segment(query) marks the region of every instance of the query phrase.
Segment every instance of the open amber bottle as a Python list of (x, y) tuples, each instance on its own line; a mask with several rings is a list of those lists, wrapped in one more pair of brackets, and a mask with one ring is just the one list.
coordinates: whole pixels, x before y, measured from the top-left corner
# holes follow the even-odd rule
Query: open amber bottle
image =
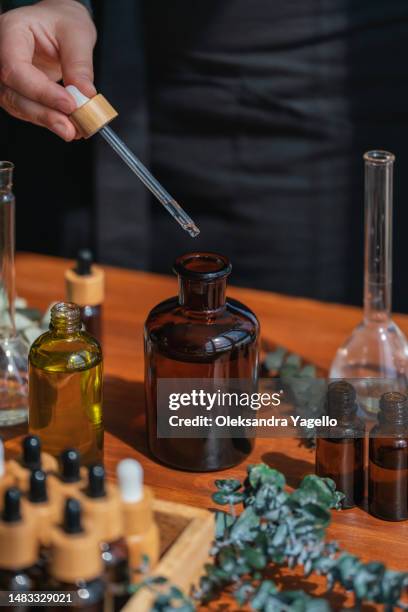
[(214, 253), (198, 252), (179, 257), (175, 262), (174, 271), (179, 277), (179, 295), (160, 303), (150, 312), (145, 325), (145, 383), (148, 436), (150, 450), (157, 459), (176, 468), (194, 471), (209, 471), (223, 469), (239, 463), (252, 449), (252, 441), (248, 438), (217, 438), (210, 435), (202, 438), (158, 438), (157, 433), (158, 405), (157, 400), (157, 383), (159, 379), (243, 379), (256, 381), (258, 373), (258, 347), (259, 323), (254, 313), (241, 303), (226, 297), (226, 282), (231, 270), (231, 264), (226, 257)]

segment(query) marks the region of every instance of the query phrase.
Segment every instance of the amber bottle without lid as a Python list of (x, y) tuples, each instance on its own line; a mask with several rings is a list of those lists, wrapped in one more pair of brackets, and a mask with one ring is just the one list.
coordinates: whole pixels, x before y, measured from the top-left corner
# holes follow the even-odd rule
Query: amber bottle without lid
[(369, 493), (368, 500), (370, 513), (385, 520), (394, 521), (408, 520), (408, 401), (405, 395), (395, 392), (384, 393), (380, 401), (380, 411), (378, 417), (378, 424), (370, 431), (369, 458)]
[[(27, 511), (22, 514), (21, 503), (21, 492), (15, 487), (6, 490), (4, 497), (4, 506), (0, 521), (0, 590), (6, 591), (10, 590), (27, 591), (35, 590), (38, 585), (38, 568), (36, 568), (39, 545), (36, 532), (36, 525), (34, 520)], [(25, 609), (23, 605), (20, 609)]]
[(91, 252), (87, 249), (83, 249), (78, 252), (76, 267), (73, 269), (67, 270), (65, 275), (67, 300), (75, 303), (79, 305), (81, 310), (81, 319), (84, 325), (86, 331), (102, 343), (102, 307), (104, 299), (104, 272), (100, 267), (93, 265), (93, 257)]
[(98, 342), (85, 332), (81, 331), (81, 324), (79, 307), (71, 303), (59, 303), (52, 308), (50, 330), (38, 338), (31, 347), (29, 358), (29, 431), (41, 436), (44, 450), (57, 458), (66, 447), (75, 446), (80, 452), (82, 461), (86, 465), (102, 461), (103, 455), (102, 388), (102, 353)]
[(226, 282), (232, 266), (226, 257), (211, 253), (191, 253), (178, 258), (173, 269), (179, 278), (179, 296), (171, 298), (159, 304), (150, 312), (145, 325), (145, 389), (149, 446), (153, 455), (162, 462), (180, 469), (196, 471), (211, 471), (231, 467), (245, 458), (252, 449), (253, 442), (250, 438), (216, 439), (210, 435), (206, 438), (188, 438), (166, 439), (157, 437), (157, 382), (159, 378), (200, 379), (244, 379), (256, 382), (258, 374), (258, 346), (259, 324), (255, 315), (241, 303), (226, 297)]
[[(68, 498), (65, 504), (63, 525), (52, 530), (49, 568), (50, 578), (49, 590), (76, 592), (79, 600), (64, 608), (68, 610), (80, 610), (85, 609), (90, 612), (104, 612), (104, 601), (105, 583), (103, 579), (103, 566), (96, 537), (89, 527), (85, 528), (82, 522), (81, 507), (80, 502), (76, 499)], [(55, 607), (56, 612), (60, 609)]]
[(105, 471), (102, 465), (94, 465), (89, 468), (88, 477), (88, 484), (83, 493), (82, 500), (85, 520), (90, 522), (95, 530), (100, 546), (101, 556), (105, 566), (105, 576), (107, 584), (107, 596), (110, 601), (110, 608), (114, 610), (121, 610), (129, 598), (128, 548), (124, 536), (124, 529), (120, 496), (117, 487), (105, 481)]
[(344, 493), (343, 508), (349, 508), (361, 504), (364, 498), (364, 486), (365, 426), (363, 421), (356, 416), (357, 409), (355, 388), (345, 381), (338, 381), (329, 384), (327, 399), (327, 410), (329, 417), (337, 419), (337, 425), (330, 428), (330, 437), (324, 437), (324, 430), (318, 431), (316, 443), (316, 474), (322, 477), (328, 477), (334, 480), (338, 490)]

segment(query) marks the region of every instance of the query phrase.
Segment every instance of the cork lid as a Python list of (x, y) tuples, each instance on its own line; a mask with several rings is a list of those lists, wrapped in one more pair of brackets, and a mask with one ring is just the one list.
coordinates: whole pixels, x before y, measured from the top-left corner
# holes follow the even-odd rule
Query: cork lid
[(82, 521), (81, 503), (76, 499), (68, 498), (65, 504), (63, 525), (54, 527), (51, 532), (50, 558), (49, 571), (50, 575), (57, 580), (66, 583), (72, 583), (82, 580), (88, 581), (101, 576), (103, 572), (103, 565), (96, 534), (91, 530), (90, 526), (85, 526)]
[(82, 493), (81, 500), (84, 511), (84, 521), (89, 521), (96, 533), (99, 541), (109, 543), (119, 539), (123, 536), (123, 522), (120, 496), (117, 487), (105, 481), (105, 472), (102, 465), (94, 465), (89, 468), (88, 482), (88, 486)]
[(21, 495), (20, 490), (14, 487), (9, 489), (5, 492), (4, 499), (4, 506), (0, 521), (0, 569), (9, 570), (17, 570), (27, 568), (35, 564), (38, 556), (39, 543), (35, 520), (21, 503)]
[(105, 278), (104, 271), (93, 263), (92, 253), (88, 249), (84, 249), (78, 252), (76, 267), (65, 272), (66, 292), (68, 301), (73, 302), (81, 306), (94, 306), (102, 304), (104, 300), (104, 292)]

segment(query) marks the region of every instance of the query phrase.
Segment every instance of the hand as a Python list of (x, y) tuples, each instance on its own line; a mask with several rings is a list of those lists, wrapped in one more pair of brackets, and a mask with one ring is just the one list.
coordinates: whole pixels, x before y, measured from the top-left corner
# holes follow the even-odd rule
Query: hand
[(77, 137), (76, 129), (68, 116), (76, 107), (73, 98), (57, 81), (63, 80), (65, 85), (72, 84), (89, 97), (95, 96), (96, 92), (93, 82), (93, 50), (96, 40), (96, 30), (87, 9), (75, 0), (43, 0), (36, 5), (12, 10), (0, 16), (0, 106), (13, 116), (47, 128), (69, 142)]

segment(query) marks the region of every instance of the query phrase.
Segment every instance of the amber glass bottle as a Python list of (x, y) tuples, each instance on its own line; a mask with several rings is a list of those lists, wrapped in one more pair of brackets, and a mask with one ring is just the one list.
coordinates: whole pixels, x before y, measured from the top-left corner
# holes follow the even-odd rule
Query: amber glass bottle
[(380, 402), (380, 411), (378, 417), (378, 424), (370, 431), (369, 460), (369, 495), (368, 500), (370, 513), (385, 520), (396, 521), (408, 519), (408, 401), (406, 396), (397, 392), (388, 392), (383, 395)]
[(256, 381), (258, 373), (258, 347), (259, 325), (256, 317), (246, 306), (230, 298), (226, 299), (226, 282), (231, 270), (231, 264), (226, 257), (211, 253), (198, 252), (184, 255), (176, 260), (174, 270), (179, 278), (179, 296), (171, 298), (159, 304), (150, 312), (145, 325), (145, 383), (148, 433), (150, 450), (159, 460), (176, 468), (195, 471), (209, 471), (223, 469), (239, 463), (251, 450), (252, 442), (249, 438), (217, 439), (210, 436), (204, 438), (157, 438), (157, 402), (156, 389), (158, 379), (244, 379)]
[(102, 461), (103, 454), (102, 389), (102, 353), (98, 342), (91, 336), (81, 330), (80, 308), (74, 304), (61, 302), (52, 307), (50, 330), (38, 338), (31, 347), (29, 358), (29, 432), (40, 435), (45, 451), (57, 458), (66, 447), (75, 446), (80, 452), (82, 462), (87, 465)]
[(364, 470), (365, 426), (363, 421), (357, 417), (356, 393), (352, 385), (345, 381), (336, 381), (329, 385), (327, 397), (327, 412), (329, 417), (337, 420), (337, 425), (330, 428), (330, 436), (326, 437), (324, 428), (317, 432), (316, 449), (316, 474), (322, 477), (330, 477), (336, 484), (337, 489), (345, 494), (343, 508), (350, 508), (361, 503), (364, 498)]

